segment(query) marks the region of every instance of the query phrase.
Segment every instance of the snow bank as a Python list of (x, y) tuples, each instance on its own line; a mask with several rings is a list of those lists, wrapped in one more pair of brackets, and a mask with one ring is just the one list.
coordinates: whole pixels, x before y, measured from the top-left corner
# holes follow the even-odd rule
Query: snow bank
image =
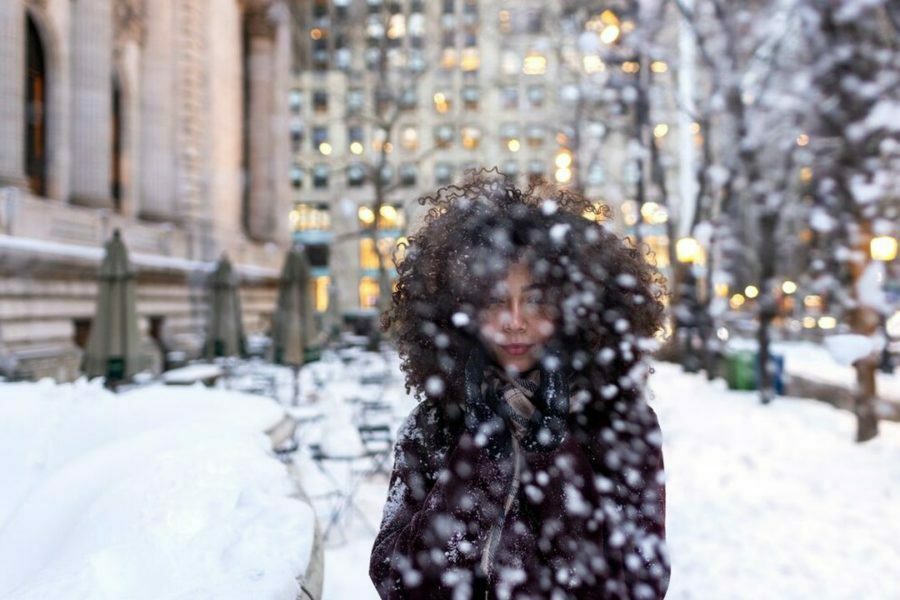
[(676, 365), (658, 364), (650, 382), (656, 396), (653, 403), (662, 425), (667, 478), (667, 534), (673, 569), (669, 600), (696, 598), (812, 598), (843, 599), (900, 597), (900, 580), (893, 576), (900, 557), (900, 521), (896, 517), (896, 500), (900, 495), (900, 426), (882, 421), (880, 437), (865, 444), (854, 444), (855, 423), (852, 415), (820, 403), (780, 398), (770, 406), (762, 406), (754, 392), (728, 392), (721, 380), (709, 385), (702, 376), (684, 375)]
[(290, 497), (296, 490), (283, 465), (272, 457), (264, 430), (280, 421), (284, 411), (275, 403), (260, 397), (200, 387), (150, 387), (117, 396), (84, 381), (68, 385), (40, 384), (0, 384), (0, 566), (0, 598), (296, 598), (298, 587), (294, 577), (306, 569), (313, 539), (314, 516), (309, 506)]

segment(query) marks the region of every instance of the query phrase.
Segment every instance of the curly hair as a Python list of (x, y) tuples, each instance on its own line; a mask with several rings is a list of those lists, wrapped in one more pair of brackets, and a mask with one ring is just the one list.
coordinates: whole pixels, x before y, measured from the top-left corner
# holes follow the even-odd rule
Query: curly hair
[(631, 369), (641, 367), (648, 340), (662, 328), (664, 279), (645, 259), (641, 249), (614, 235), (600, 223), (611, 215), (608, 206), (596, 205), (572, 191), (541, 183), (521, 190), (495, 172), (481, 170), (461, 185), (448, 186), (418, 200), (428, 208), (422, 227), (394, 259), (398, 274), (391, 305), (381, 316), (381, 329), (392, 334), (398, 349), (406, 379), (406, 389), (420, 399), (430, 396), (457, 403), (462, 396), (462, 372), (468, 355), (477, 340), (478, 315), (488, 302), (489, 291), (513, 262), (526, 261), (535, 282), (542, 288), (557, 317), (555, 340), (564, 351), (582, 407), (603, 404), (603, 397), (620, 399), (636, 395), (642, 376)]

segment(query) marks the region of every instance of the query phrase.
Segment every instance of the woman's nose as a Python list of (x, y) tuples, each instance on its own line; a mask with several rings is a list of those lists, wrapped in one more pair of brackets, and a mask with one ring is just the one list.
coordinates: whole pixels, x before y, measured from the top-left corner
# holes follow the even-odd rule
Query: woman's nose
[(518, 302), (513, 302), (509, 309), (505, 323), (505, 329), (509, 331), (524, 331), (527, 325), (525, 317), (521, 307)]

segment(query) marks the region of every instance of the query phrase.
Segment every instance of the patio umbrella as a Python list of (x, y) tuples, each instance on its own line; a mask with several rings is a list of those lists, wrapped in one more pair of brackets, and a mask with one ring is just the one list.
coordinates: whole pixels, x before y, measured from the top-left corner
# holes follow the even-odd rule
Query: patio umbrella
[(208, 281), (209, 317), (205, 345), (206, 358), (234, 356), (242, 356), (245, 352), (245, 338), (243, 330), (242, 315), (238, 290), (238, 279), (227, 257), (223, 253)]
[(119, 230), (115, 230), (112, 237), (105, 245), (105, 255), (100, 268), (96, 311), (89, 335), (83, 363), (83, 370), (88, 377), (102, 376), (106, 378), (107, 386), (113, 388), (121, 381), (128, 379), (138, 371), (139, 343), (134, 272), (129, 263), (126, 249), (121, 239)]
[(273, 342), (274, 362), (292, 366), (294, 371), (293, 403), (296, 403), (299, 395), (299, 368), (306, 362), (313, 359), (316, 349), (312, 346), (315, 338), (314, 305), (312, 292), (310, 267), (305, 254), (301, 249), (293, 248), (287, 254), (279, 281), (277, 304), (273, 324)]

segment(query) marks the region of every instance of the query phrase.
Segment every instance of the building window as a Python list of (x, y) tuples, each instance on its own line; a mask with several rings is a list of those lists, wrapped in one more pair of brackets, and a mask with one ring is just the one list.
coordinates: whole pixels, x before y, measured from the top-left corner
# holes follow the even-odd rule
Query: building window
[(25, 172), (32, 192), (38, 195), (44, 195), (46, 187), (46, 174), (47, 152), (46, 148), (47, 114), (47, 82), (43, 44), (36, 26), (29, 15), (26, 19), (26, 53), (25, 128)]
[(349, 187), (361, 187), (365, 181), (365, 170), (364, 166), (358, 163), (353, 163), (347, 167), (347, 182)]
[(330, 171), (328, 165), (322, 164), (318, 164), (314, 166), (313, 173), (313, 184), (316, 189), (323, 189), (328, 187), (328, 183)]
[(394, 177), (394, 167), (389, 164), (384, 164), (380, 171), (380, 177), (382, 185), (389, 185), (393, 181)]
[(311, 138), (313, 150), (321, 152), (323, 145), (328, 144), (328, 128), (325, 126), (315, 126), (313, 129)]
[(299, 121), (293, 121), (290, 126), (290, 134), (292, 149), (293, 152), (299, 152), (302, 146), (304, 134), (304, 128), (303, 123)]
[(356, 88), (352, 88), (347, 91), (346, 100), (346, 111), (351, 114), (359, 112), (363, 108), (364, 102), (364, 93), (362, 89)]
[(400, 180), (402, 185), (406, 187), (411, 187), (416, 185), (417, 173), (417, 166), (413, 163), (405, 163), (400, 166)]
[(546, 98), (546, 92), (543, 85), (535, 84), (537, 85), (529, 85), (527, 89), (527, 98), (531, 107), (538, 108), (543, 106)]
[(534, 183), (542, 179), (544, 175), (545, 171), (545, 166), (543, 162), (539, 160), (531, 160), (528, 164), (528, 175), (530, 183)]
[(435, 145), (440, 148), (446, 148), (451, 146), (454, 134), (453, 126), (449, 124), (444, 124), (434, 127), (434, 135)]
[(313, 282), (316, 311), (321, 313), (328, 310), (329, 295), (330, 277), (326, 276), (319, 276), (314, 278)]
[(519, 106), (519, 89), (515, 86), (504, 86), (501, 91), (501, 101), (502, 105), (505, 110), (518, 110)]
[(452, 182), (453, 170), (452, 164), (445, 162), (436, 162), (434, 169), (434, 174), (435, 184), (440, 185), (446, 185)]
[(312, 231), (326, 231), (330, 230), (331, 226), (330, 212), (327, 204), (314, 204), (313, 203), (297, 203), (291, 212), (289, 219), (295, 232)]
[(377, 306), (379, 294), (379, 286), (377, 280), (372, 277), (361, 277), (359, 285), (360, 308), (374, 308)]
[(401, 147), (407, 150), (416, 150), (419, 144), (418, 131), (415, 126), (410, 125), (402, 128), (400, 134), (400, 141)]
[(502, 50), (500, 60), (500, 66), (502, 74), (510, 76), (519, 74), (522, 67), (522, 61), (518, 52), (513, 49), (507, 48)]
[(589, 167), (587, 176), (587, 180), (590, 185), (603, 185), (605, 178), (605, 173), (602, 164), (598, 162), (592, 162)]
[[(379, 218), (377, 226), (379, 230), (397, 231), (403, 228), (406, 222), (404, 213), (400, 205), (384, 204), (379, 208)], [(369, 206), (363, 205), (358, 208), (358, 214), (359, 226), (362, 228), (370, 228), (374, 220), (374, 212)]]
[(404, 89), (400, 97), (399, 102), (400, 109), (408, 110), (414, 109), (418, 103), (418, 97), (416, 89), (412, 87)]
[(519, 173), (519, 169), (518, 162), (514, 160), (508, 160), (503, 163), (502, 173), (505, 177), (514, 181), (518, 177)]
[(301, 114), (302, 110), (303, 102), (303, 92), (299, 89), (295, 88), (290, 91), (289, 96), (289, 107), (292, 114), (297, 115)]
[(453, 14), (455, 11), (455, 0), (443, 0), (442, 7), (442, 14)]
[(477, 48), (468, 47), (463, 50), (460, 62), (460, 68), (467, 73), (474, 73), (480, 66), (480, 56)]
[(480, 97), (480, 91), (478, 87), (474, 86), (465, 86), (462, 91), (463, 104), (466, 110), (478, 110)]
[(348, 147), (351, 153), (355, 155), (361, 155), (364, 150), (364, 134), (362, 126), (358, 125), (350, 125), (348, 128)]
[(436, 91), (433, 96), (434, 105), (436, 113), (445, 114), (452, 108), (452, 100), (449, 95), (441, 91)]
[(352, 0), (334, 0), (335, 12), (335, 17), (336, 21), (343, 21), (347, 19), (349, 15), (349, 6)]
[(461, 127), (461, 141), (464, 148), (471, 150), (477, 149), (480, 144), (482, 133), (479, 127), (471, 125)]
[(297, 190), (302, 189), (304, 172), (302, 166), (295, 164), (291, 166), (290, 174), (291, 182), (292, 187)]
[(542, 146), (546, 138), (546, 132), (544, 127), (540, 125), (532, 125), (528, 127), (527, 134), (527, 142), (530, 147), (536, 148)]
[(328, 6), (326, 0), (315, 0), (313, 7), (313, 16), (318, 19), (322, 18), (327, 17), (328, 13)]
[(316, 113), (323, 113), (327, 112), (328, 108), (328, 96), (326, 91), (322, 90), (316, 90), (313, 94), (313, 108)]

